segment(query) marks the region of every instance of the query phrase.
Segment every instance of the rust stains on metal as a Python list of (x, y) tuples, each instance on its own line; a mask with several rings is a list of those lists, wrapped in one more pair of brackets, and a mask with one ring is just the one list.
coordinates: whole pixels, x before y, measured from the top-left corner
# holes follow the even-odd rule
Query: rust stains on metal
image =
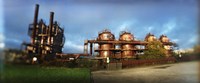
[[(110, 56), (111, 54), (111, 53), (110, 49), (115, 47), (114, 46), (112, 43), (100, 43), (99, 46), (99, 51), (100, 57), (101, 57), (105, 58)], [(114, 35), (107, 29), (103, 30), (103, 31), (99, 33), (97, 40), (100, 41), (114, 41), (115, 39)]]
[(65, 37), (64, 39), (64, 32), (63, 28), (60, 27), (56, 21), (54, 23), (54, 12), (50, 12), (50, 17), (49, 26), (48, 26), (44, 23), (42, 19), (38, 22), (38, 19), (39, 5), (37, 4), (36, 3), (35, 12), (33, 24), (30, 24), (29, 27), (28, 31), (29, 35), (31, 38), (31, 43), (23, 43), (24, 46), (25, 44), (25, 50), (27, 54), (28, 54), (30, 58), (35, 57), (37, 57), (39, 60), (41, 62), (45, 60), (47, 60), (54, 59), (57, 52), (58, 53), (62, 53), (62, 49), (64, 44)]
[[(85, 40), (88, 41), (84, 43), (84, 45), (88, 45), (88, 42), (90, 45), (90, 55), (94, 55), (92, 53), (93, 50), (91, 48), (93, 48), (92, 44), (97, 44), (99, 45), (98, 49), (94, 49), (95, 52), (98, 52), (98, 56), (105, 59), (105, 58), (109, 57), (110, 58), (121, 58), (119, 59), (128, 58), (137, 58), (136, 54), (143, 52), (145, 50), (149, 50), (145, 48), (148, 43), (148, 42), (157, 41), (156, 37), (153, 34), (149, 33), (146, 36), (144, 41), (139, 40), (135, 40), (133, 34), (129, 32), (125, 31), (122, 31), (120, 35), (118, 40), (115, 39), (115, 35), (112, 34), (110, 30), (106, 29), (99, 33), (97, 39), (93, 40)], [(175, 44), (171, 42), (170, 42), (167, 36), (162, 35), (159, 41), (162, 43), (164, 48), (169, 50), (166, 51), (171, 51), (171, 46)], [(87, 50), (85, 49), (84, 53), (87, 54)]]
[[(122, 56), (121, 54), (122, 58), (133, 58), (134, 54), (135, 54), (134, 49), (134, 44), (122, 44), (121, 47), (123, 51), (122, 52)], [(119, 40), (122, 41), (128, 41), (129, 42), (134, 41), (134, 36), (130, 33), (125, 31), (121, 33), (120, 36)]]

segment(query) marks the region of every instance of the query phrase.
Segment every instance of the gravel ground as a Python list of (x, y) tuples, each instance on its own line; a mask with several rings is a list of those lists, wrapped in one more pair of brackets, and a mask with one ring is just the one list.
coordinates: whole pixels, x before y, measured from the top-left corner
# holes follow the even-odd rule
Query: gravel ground
[(145, 67), (133, 68), (118, 70), (107, 71), (105, 70), (92, 72), (94, 83), (199, 83), (198, 74), (199, 76), (198, 66), (199, 68), (199, 62), (195, 61), (191, 62), (186, 62), (173, 64), (169, 64), (153, 66)]

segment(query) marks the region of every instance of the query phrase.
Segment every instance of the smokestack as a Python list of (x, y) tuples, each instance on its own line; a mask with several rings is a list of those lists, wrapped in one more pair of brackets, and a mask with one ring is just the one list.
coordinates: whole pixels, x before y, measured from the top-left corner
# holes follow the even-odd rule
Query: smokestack
[(54, 12), (50, 12), (50, 21), (49, 22), (50, 34), (52, 33), (53, 24), (54, 16)]
[(34, 17), (34, 24), (36, 24), (38, 19), (39, 6), (39, 4), (36, 4)]
[(49, 44), (51, 44), (51, 40), (52, 32), (53, 24), (54, 16), (54, 12), (50, 12), (50, 16), (49, 25), (49, 38), (50, 36)]
[(33, 31), (32, 40), (32, 44), (36, 43), (35, 42), (36, 29), (38, 18), (39, 8), (39, 4), (36, 4), (35, 9), (34, 17), (33, 24)]

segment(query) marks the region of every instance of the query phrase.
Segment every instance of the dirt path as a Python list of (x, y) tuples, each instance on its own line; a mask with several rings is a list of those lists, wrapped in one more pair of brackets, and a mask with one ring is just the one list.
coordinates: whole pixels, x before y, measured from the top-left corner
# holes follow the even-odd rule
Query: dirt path
[(125, 69), (121, 70), (105, 71), (107, 70), (102, 71), (98, 71), (92, 72), (94, 81), (94, 83), (199, 83), (198, 74), (198, 62), (185, 62), (184, 63), (170, 64), (153, 66), (147, 67), (137, 68)]

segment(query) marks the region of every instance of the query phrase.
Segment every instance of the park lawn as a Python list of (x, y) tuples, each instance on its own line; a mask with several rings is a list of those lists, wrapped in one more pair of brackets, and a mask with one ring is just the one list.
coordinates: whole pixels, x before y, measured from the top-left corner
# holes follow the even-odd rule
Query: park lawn
[(4, 83), (47, 83), (45, 82), (54, 83), (89, 83), (90, 81), (90, 70), (85, 68), (74, 68), (56, 67), (43, 67), (35, 65), (5, 65), (3, 69), (3, 72), (0, 73), (1, 77), (1, 81)]

